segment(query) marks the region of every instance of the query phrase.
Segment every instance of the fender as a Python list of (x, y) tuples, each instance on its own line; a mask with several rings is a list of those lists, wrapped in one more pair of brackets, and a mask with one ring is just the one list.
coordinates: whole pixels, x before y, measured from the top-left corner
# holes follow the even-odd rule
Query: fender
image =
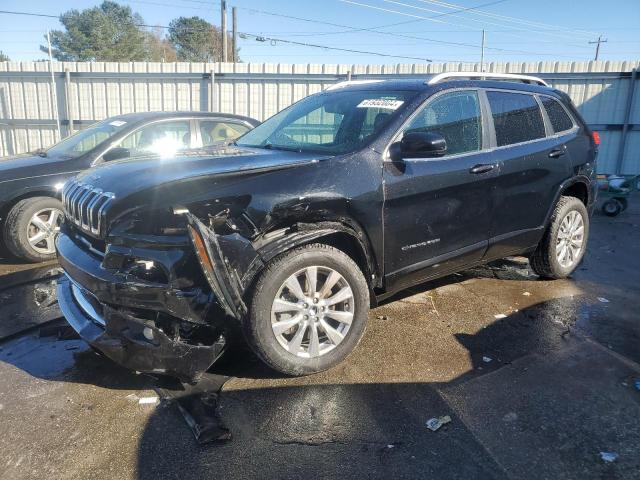
[(561, 183), (557, 190), (553, 200), (547, 212), (543, 226), (545, 230), (549, 224), (552, 215), (563, 192), (573, 185), (580, 183), (584, 184), (588, 192), (587, 207), (588, 207), (593, 203), (595, 199), (590, 186), (592, 184), (592, 180), (585, 175), (577, 175), (567, 179)]
[(207, 280), (220, 305), (229, 316), (241, 321), (248, 312), (244, 299), (246, 291), (252, 284), (256, 276), (268, 262), (280, 254), (298, 246), (325, 237), (337, 234), (348, 234), (357, 242), (367, 262), (367, 271), (365, 277), (375, 270), (370, 249), (363, 236), (349, 226), (336, 222), (300, 223), (288, 228), (278, 230), (265, 235), (253, 243), (238, 233), (220, 235), (215, 232), (212, 226), (208, 226), (192, 213), (185, 212), (188, 223), (188, 231), (200, 264)]

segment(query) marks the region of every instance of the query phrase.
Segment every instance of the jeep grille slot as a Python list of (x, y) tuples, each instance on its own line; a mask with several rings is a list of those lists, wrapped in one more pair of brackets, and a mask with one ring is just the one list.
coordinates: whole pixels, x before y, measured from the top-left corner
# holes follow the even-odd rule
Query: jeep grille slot
[(71, 181), (64, 186), (62, 193), (62, 200), (66, 218), (82, 230), (97, 236), (102, 235), (102, 221), (106, 210), (109, 204), (115, 196), (112, 192), (104, 192), (103, 190), (81, 182)]

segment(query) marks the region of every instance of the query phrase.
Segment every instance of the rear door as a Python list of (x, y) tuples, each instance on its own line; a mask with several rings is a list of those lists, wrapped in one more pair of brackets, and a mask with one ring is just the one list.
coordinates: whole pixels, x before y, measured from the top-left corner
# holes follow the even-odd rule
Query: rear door
[(483, 124), (487, 114), (478, 91), (474, 89), (442, 92), (433, 97), (416, 113), (396, 139), (400, 140), (403, 134), (415, 131), (436, 132), (444, 136), (447, 143), (447, 155), (435, 158), (416, 158), (385, 162), (384, 179), (385, 198), (384, 211), (384, 231), (385, 267), (387, 286), (391, 290), (451, 271), (482, 258), (488, 242), (492, 207), (492, 191), (497, 173), (497, 168), (488, 151), (488, 136)]
[(490, 246), (486, 258), (499, 258), (518, 252), (537, 244), (543, 232), (546, 218), (560, 185), (569, 174), (570, 168), (564, 137), (553, 135), (536, 95), (521, 91), (487, 90), (486, 93), (491, 115), (495, 146), (494, 152), (501, 169), (496, 183), (495, 202), (492, 218)]

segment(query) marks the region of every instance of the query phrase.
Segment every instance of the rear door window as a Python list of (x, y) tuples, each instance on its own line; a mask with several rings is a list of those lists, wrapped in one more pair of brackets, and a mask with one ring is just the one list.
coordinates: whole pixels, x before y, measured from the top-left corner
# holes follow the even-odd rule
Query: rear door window
[(480, 105), (477, 91), (456, 91), (438, 96), (424, 107), (410, 123), (403, 133), (418, 132), (435, 132), (443, 136), (447, 145), (447, 156), (476, 151), (482, 149), (482, 126)]
[(160, 154), (166, 154), (189, 148), (191, 143), (191, 137), (190, 124), (189, 120), (179, 120), (175, 121), (167, 121), (152, 123), (141, 128), (121, 141), (119, 146), (130, 149), (133, 155), (144, 152)]
[(219, 142), (225, 142), (234, 140), (247, 132), (250, 128), (243, 124), (234, 122), (215, 120), (199, 120), (199, 128), (203, 146), (207, 146), (215, 144)]
[(561, 104), (556, 100), (550, 97), (546, 97), (540, 97), (548, 116), (555, 134), (569, 130), (573, 127), (573, 122)]
[(492, 113), (495, 130), (497, 147), (529, 141), (545, 137), (545, 128), (541, 112), (538, 104), (533, 95), (498, 91), (486, 91)]

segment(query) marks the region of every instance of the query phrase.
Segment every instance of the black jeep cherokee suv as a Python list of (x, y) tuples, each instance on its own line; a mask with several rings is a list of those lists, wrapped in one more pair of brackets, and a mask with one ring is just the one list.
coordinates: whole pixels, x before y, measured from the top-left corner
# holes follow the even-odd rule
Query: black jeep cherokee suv
[(427, 80), (351, 81), (300, 100), (213, 155), (115, 162), (86, 172), (64, 186), (63, 197), (66, 218), (57, 241), (59, 259), (66, 272), (58, 289), (60, 305), (70, 324), (96, 349), (118, 362), (138, 371), (162, 373), (193, 381), (221, 355), (233, 331), (240, 327), (253, 351), (275, 370), (296, 376), (325, 370), (343, 360), (362, 338), (371, 304), (408, 286), (509, 255), (526, 254), (535, 273), (548, 278), (567, 277), (581, 261), (587, 245), (589, 220), (596, 194), (594, 176), (598, 136), (590, 132), (565, 94), (547, 87), (542, 80), (524, 76), (492, 75), (487, 78), (441, 74)]

